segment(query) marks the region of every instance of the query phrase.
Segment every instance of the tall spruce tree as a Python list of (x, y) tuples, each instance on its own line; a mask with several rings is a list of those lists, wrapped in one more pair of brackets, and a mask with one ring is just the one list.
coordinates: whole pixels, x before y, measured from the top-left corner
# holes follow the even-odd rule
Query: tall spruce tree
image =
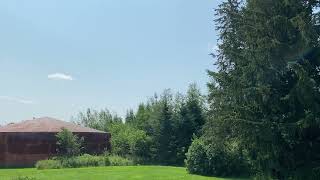
[(222, 138), (226, 141), (235, 141), (247, 151), (257, 171), (265, 177), (274, 177), (280, 179), (297, 179), (302, 178), (313, 179), (320, 166), (320, 159), (317, 154), (320, 150), (320, 116), (319, 39), (319, 22), (314, 9), (319, 6), (319, 0), (248, 0), (244, 3), (237, 0), (229, 0), (221, 4), (217, 12), (217, 28), (220, 32), (219, 47), (217, 59), (218, 72), (208, 72), (213, 81), (209, 85), (210, 120), (206, 126), (206, 137), (212, 141)]
[(130, 110), (126, 112), (125, 121), (125, 123), (129, 123), (127, 124), (133, 123), (135, 119), (135, 115), (133, 110), (131, 108)]
[[(193, 127), (190, 127), (190, 132), (188, 133), (189, 137), (194, 134), (198, 136), (200, 135), (200, 132), (206, 120), (205, 118), (205, 114), (204, 99), (199, 89), (198, 89), (196, 84), (191, 84), (189, 87), (187, 94), (186, 100), (186, 104), (185, 105), (187, 110), (186, 117), (190, 123), (189, 126), (191, 125)], [(187, 126), (187, 124), (184, 125)]]
[(172, 95), (170, 91), (171, 90), (165, 90), (161, 98), (158, 111), (156, 114), (157, 116), (155, 120), (156, 120), (155, 135), (154, 140), (156, 141), (157, 145), (157, 160), (162, 164), (167, 164), (167, 165), (176, 163), (175, 162), (175, 155), (176, 157), (175, 150), (175, 133), (173, 113), (172, 100)]
[(197, 84), (191, 84), (189, 87), (186, 98), (180, 103), (179, 109), (177, 113), (179, 114), (177, 121), (177, 155), (176, 160), (177, 158), (177, 164), (183, 164), (184, 160), (186, 156), (185, 155), (188, 149), (191, 144), (193, 136), (200, 136), (202, 127), (205, 123), (206, 119), (204, 104), (204, 99), (196, 85)]

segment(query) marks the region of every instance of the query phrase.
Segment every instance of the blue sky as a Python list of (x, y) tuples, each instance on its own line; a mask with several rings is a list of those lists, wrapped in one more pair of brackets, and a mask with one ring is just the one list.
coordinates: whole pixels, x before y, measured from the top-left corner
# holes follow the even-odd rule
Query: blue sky
[(100, 109), (106, 107), (122, 116), (128, 108), (134, 108), (156, 92), (160, 92), (167, 87), (175, 91), (185, 92), (190, 82), (196, 82), (205, 92), (208, 79), (205, 69), (213, 69), (213, 60), (208, 54), (216, 43), (216, 33), (214, 29), (214, 9), (220, 1), (216, 0), (203, 0), (199, 1), (191, 0), (94, 0), (89, 1), (69, 0), (51, 1), (33, 0), (1, 0), (0, 6), (0, 124), (43, 116), (49, 116), (67, 120), (79, 111), (89, 107)]

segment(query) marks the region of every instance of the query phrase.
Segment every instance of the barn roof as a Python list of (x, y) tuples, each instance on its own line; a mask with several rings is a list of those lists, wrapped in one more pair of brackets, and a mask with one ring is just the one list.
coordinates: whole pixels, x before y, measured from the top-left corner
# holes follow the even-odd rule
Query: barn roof
[(73, 123), (67, 122), (60, 120), (48, 117), (44, 117), (40, 118), (36, 118), (32, 120), (28, 120), (17, 123), (8, 124), (8, 125), (0, 127), (0, 132), (60, 132), (62, 128), (65, 128), (72, 132), (82, 132), (101, 133), (105, 133), (105, 132), (97, 130), (91, 128), (83, 127)]

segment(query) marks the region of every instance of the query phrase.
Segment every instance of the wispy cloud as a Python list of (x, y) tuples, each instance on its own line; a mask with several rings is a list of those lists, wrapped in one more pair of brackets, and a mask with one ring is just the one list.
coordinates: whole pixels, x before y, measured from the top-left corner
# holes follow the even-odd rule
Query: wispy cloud
[(50, 74), (48, 75), (48, 79), (53, 80), (66, 80), (71, 81), (75, 79), (70, 75), (62, 73), (53, 73), (55, 74)]
[(0, 102), (1, 100), (6, 101), (13, 102), (23, 104), (33, 104), (35, 103), (31, 100), (29, 100), (22, 98), (7, 96), (0, 96)]

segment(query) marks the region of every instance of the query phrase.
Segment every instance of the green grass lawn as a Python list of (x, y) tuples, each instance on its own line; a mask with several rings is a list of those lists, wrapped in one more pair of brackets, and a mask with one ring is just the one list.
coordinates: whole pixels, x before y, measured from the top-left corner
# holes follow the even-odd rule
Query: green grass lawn
[(46, 179), (59, 180), (123, 180), (129, 180), (133, 179), (140, 180), (179, 180), (237, 180), (235, 179), (229, 179), (209, 177), (191, 175), (186, 172), (185, 168), (172, 167), (154, 166), (120, 166), (116, 167), (99, 167), (87, 168), (65, 169), (38, 170), (33, 168), (25, 169), (0, 169), (0, 180), (10, 180), (16, 177), (21, 176), (27, 176), (35, 178), (38, 180)]

